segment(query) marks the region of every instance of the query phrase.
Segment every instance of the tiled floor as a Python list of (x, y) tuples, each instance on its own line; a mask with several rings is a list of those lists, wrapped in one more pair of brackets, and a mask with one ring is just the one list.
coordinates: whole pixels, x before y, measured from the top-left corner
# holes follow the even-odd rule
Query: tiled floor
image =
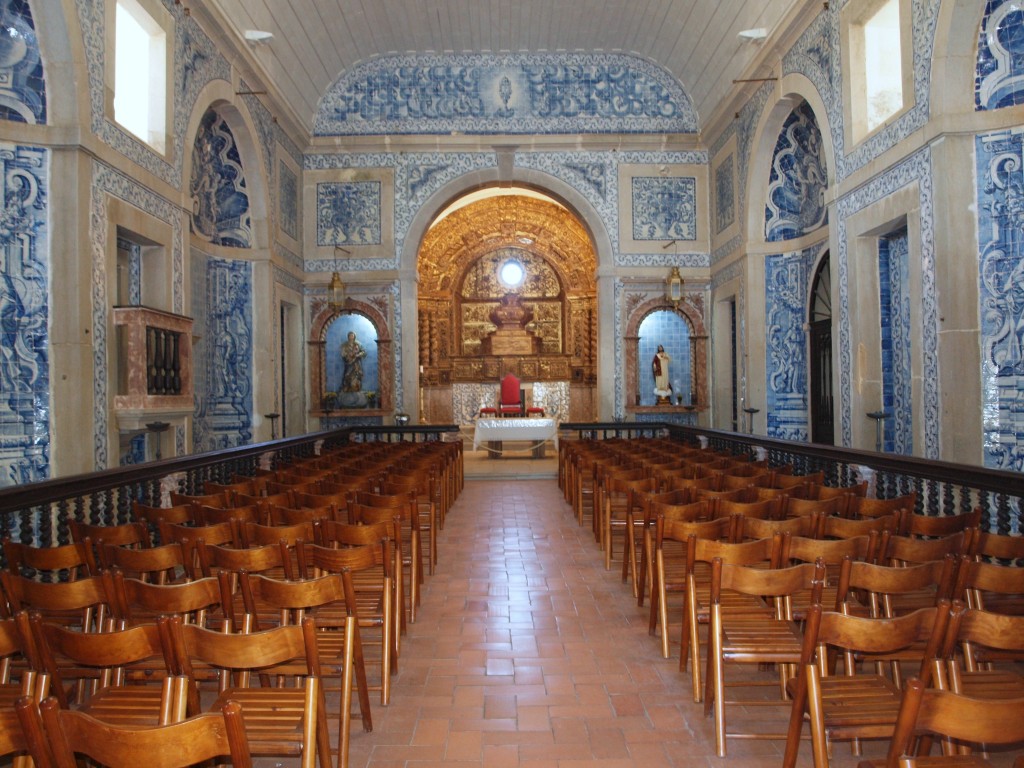
[[(352, 767), (428, 766), (443, 763), (469, 766), (546, 768), (594, 765), (613, 767), (720, 766), (727, 762), (715, 756), (712, 722), (690, 696), (688, 677), (677, 670), (677, 659), (662, 660), (656, 640), (647, 634), (647, 611), (638, 607), (616, 571), (606, 571), (589, 527), (578, 528), (553, 478), (473, 480), (467, 463), (468, 480), (439, 538), (440, 565), (435, 575), (427, 578), (419, 618), (405, 639), (390, 707), (373, 706), (374, 731), (366, 734), (354, 725), (350, 755)], [(728, 765), (781, 766), (782, 741), (730, 741)], [(837, 747), (835, 766), (848, 768), (856, 763), (843, 744)], [(773, 707), (779, 729), (788, 711)], [(799, 765), (811, 764), (805, 745)]]

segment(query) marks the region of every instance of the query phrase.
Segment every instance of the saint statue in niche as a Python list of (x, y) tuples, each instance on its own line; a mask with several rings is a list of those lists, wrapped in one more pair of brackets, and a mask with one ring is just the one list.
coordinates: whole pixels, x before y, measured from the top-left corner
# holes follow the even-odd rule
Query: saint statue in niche
[(672, 387), (670, 381), (670, 376), (669, 367), (671, 360), (670, 356), (666, 353), (663, 345), (658, 345), (656, 353), (652, 361), (652, 372), (655, 386), (653, 391), (657, 397), (657, 404), (662, 405), (671, 403)]
[(349, 331), (347, 341), (341, 345), (341, 352), (344, 368), (341, 388), (343, 392), (359, 392), (362, 386), (363, 372), (362, 360), (366, 357), (367, 353), (363, 346), (358, 341), (354, 331)]

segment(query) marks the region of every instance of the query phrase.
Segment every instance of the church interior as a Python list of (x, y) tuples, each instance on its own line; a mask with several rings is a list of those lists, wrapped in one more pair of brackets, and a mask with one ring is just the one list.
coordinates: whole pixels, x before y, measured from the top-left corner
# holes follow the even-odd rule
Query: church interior
[[(919, 675), (955, 670), (966, 601), (989, 589), (967, 581), (989, 566), (1004, 593), (969, 612), (1012, 611), (1010, 692), (1020, 697), (1024, 422), (1024, 9), (1008, 0), (0, 0), (0, 516), (0, 647), (25, 669), (17, 686), (1, 679), (0, 741), (18, 716), (45, 718), (23, 733), (59, 732), (63, 715), (43, 699), (42, 682), (72, 671), (30, 595), (94, 587), (120, 628), (142, 615), (163, 687), (155, 696), (163, 725), (242, 696), (270, 723), (239, 723), (230, 704), (212, 728), (235, 749), (255, 731), (255, 765), (387, 768), (448, 763), (497, 768), (719, 766), (725, 757), (759, 768), (884, 766), (890, 720), (835, 735), (815, 710), (830, 682), (817, 642), (840, 614), (869, 589), (839, 581), (861, 565), (928, 577), (904, 602), (856, 606), (915, 633), (905, 648), (936, 652)], [(260, 642), (212, 626), (252, 630), (291, 611), (293, 654), (256, 665), (252, 689), (216, 687), (235, 657), (193, 668), (204, 634), (242, 654)], [(1014, 697), (999, 711), (961, 719), (997, 768), (1021, 765), (1020, 740), (1003, 749), (1024, 702)], [(168, 604), (130, 603), (148, 589), (207, 589), (212, 600), (169, 617)], [(326, 572), (333, 597), (266, 608), (253, 597), (307, 587)], [(95, 574), (25, 563), (96, 546)], [(182, 558), (135, 579), (124, 565), (168, 544)], [(759, 548), (757, 569), (722, 563), (716, 545)], [(171, 768), (177, 748), (138, 750), (123, 764)], [(759, 685), (754, 699), (726, 702), (725, 666), (733, 683)], [(693, 518), (650, 513), (663, 492)], [(798, 571), (802, 603), (769, 581)], [(288, 672), (304, 687), (252, 693)], [(350, 580), (357, 556), (364, 561), (359, 606)], [(905, 695), (879, 671), (891, 708)], [(730, 606), (743, 578), (764, 579)], [(101, 707), (106, 685), (75, 703)], [(116, 548), (114, 529), (139, 535)], [(535, 443), (512, 462), (513, 442)]]

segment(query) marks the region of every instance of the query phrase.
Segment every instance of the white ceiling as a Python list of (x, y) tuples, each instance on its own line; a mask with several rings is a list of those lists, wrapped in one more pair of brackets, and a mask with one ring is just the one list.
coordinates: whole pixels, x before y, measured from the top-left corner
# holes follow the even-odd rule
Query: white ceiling
[(807, 5), (806, 0), (206, 0), (210, 9), (240, 41), (246, 30), (263, 30), (274, 34), (268, 42), (243, 43), (277, 95), (288, 103), (292, 118), (309, 130), (320, 97), (340, 75), (356, 65), (380, 55), (418, 53), (597, 51), (635, 53), (670, 71), (690, 95), (703, 125), (732, 87), (732, 79), (744, 77), (761, 44), (741, 41), (739, 31), (760, 27), (774, 32), (793, 7)]

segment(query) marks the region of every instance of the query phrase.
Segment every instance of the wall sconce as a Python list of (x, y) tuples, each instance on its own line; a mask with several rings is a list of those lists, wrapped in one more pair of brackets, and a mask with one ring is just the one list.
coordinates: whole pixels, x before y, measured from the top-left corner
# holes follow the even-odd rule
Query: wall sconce
[(673, 267), (666, 279), (666, 300), (672, 304), (677, 311), (678, 307), (683, 298), (682, 292), (684, 281), (678, 267)]
[(339, 272), (333, 272), (331, 280), (328, 287), (328, 303), (331, 308), (335, 310), (341, 310), (345, 301), (345, 286), (340, 277)]

